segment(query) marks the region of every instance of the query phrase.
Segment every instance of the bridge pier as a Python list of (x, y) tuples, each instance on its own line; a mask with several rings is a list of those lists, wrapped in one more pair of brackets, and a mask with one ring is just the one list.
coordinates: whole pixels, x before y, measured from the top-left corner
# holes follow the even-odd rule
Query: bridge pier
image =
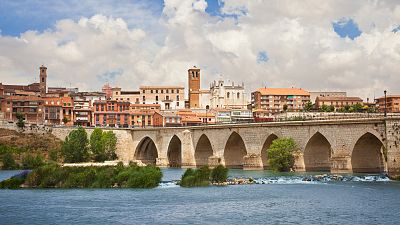
[(330, 160), (331, 162), (331, 173), (352, 173), (351, 158), (350, 156), (332, 156)]
[(243, 159), (243, 170), (263, 170), (263, 166), (262, 162), (261, 155), (257, 154), (247, 154)]
[(211, 168), (213, 168), (221, 164), (222, 160), (221, 161), (221, 157), (215, 156), (210, 156), (208, 159), (208, 166)]
[(168, 167), (169, 165), (168, 159), (166, 158), (156, 158), (156, 166), (161, 167)]
[(393, 179), (399, 179), (400, 177), (400, 124), (399, 120), (392, 120), (390, 119), (385, 121), (386, 129), (386, 141), (385, 139), (386, 145), (384, 151), (386, 153), (387, 161), (387, 169), (389, 177)]
[(293, 166), (294, 171), (301, 172), (305, 172), (305, 168), (304, 159), (303, 155), (305, 155), (301, 152), (295, 152), (294, 155), (294, 168)]

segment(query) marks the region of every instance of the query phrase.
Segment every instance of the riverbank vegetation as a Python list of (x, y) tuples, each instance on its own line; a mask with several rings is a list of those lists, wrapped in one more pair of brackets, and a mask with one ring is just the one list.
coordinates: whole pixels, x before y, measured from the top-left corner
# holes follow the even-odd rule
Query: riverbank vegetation
[(91, 135), (89, 140), (85, 129), (81, 127), (70, 132), (63, 143), (61, 152), (65, 162), (69, 163), (86, 162), (92, 160), (98, 162), (103, 162), (106, 160), (113, 160), (117, 158), (115, 152), (117, 139), (115, 135), (112, 131), (103, 132), (101, 128), (95, 128)]
[(294, 158), (293, 154), (296, 148), (296, 144), (294, 140), (291, 138), (277, 138), (279, 139), (275, 139), (267, 150), (267, 152), (268, 162), (271, 169), (275, 171), (282, 172), (291, 171), (289, 170), (293, 168), (294, 162)]
[(4, 170), (27, 169), (32, 169), (37, 168), (49, 162), (65, 162), (70, 163), (94, 161), (97, 162), (103, 162), (106, 160), (114, 160), (117, 158), (115, 153), (117, 140), (115, 134), (111, 131), (104, 132), (98, 128), (94, 129), (89, 139), (85, 130), (81, 127), (70, 132), (65, 141), (61, 141), (51, 134), (28, 134), (6, 129), (0, 129), (0, 168)]
[(31, 134), (23, 133), (12, 130), (0, 129), (0, 168), (6, 170), (21, 169), (31, 169), (43, 165), (43, 162), (51, 160), (54, 161), (58, 161), (61, 149), (62, 141), (51, 134)]
[(97, 167), (61, 167), (54, 163), (49, 163), (33, 170), (32, 172), (24, 174), (26, 176), (17, 176), (4, 181), (0, 182), (0, 188), (16, 188), (20, 187), (37, 188), (118, 188), (156, 188), (161, 181), (162, 173), (158, 167), (152, 166), (140, 167), (135, 164), (131, 164), (126, 167), (120, 162), (117, 166)]
[(179, 184), (183, 187), (197, 187), (208, 186), (211, 184), (221, 184), (227, 181), (228, 169), (221, 165), (220, 165), (211, 170), (208, 166), (204, 166), (198, 169), (187, 169), (183, 175)]

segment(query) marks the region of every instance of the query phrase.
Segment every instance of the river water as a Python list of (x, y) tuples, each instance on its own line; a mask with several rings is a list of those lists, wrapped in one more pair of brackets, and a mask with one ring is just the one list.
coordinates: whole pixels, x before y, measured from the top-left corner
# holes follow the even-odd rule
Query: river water
[[(278, 174), (265, 171), (253, 171), (231, 170), (229, 176), (238, 177), (254, 177), (258, 182), (268, 184), (241, 185), (222, 187), (182, 188), (169, 181), (179, 179), (184, 170), (178, 169), (164, 169), (163, 183), (157, 188), (148, 190), (128, 189), (42, 189), (0, 190), (0, 224), (246, 224), (382, 224), (400, 224), (399, 218), (400, 200), (400, 182), (391, 181), (379, 176), (359, 176), (351, 175), (345, 176), (344, 181), (302, 181), (311, 174)], [(0, 180), (13, 175), (17, 171), (0, 171)]]

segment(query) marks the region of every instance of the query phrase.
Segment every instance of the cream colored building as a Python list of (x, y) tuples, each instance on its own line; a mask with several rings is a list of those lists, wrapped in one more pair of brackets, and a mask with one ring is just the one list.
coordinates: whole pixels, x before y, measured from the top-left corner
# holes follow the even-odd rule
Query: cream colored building
[(133, 104), (138, 104), (140, 101), (140, 92), (138, 91), (122, 91), (122, 89), (118, 87), (113, 87), (112, 90), (111, 100), (122, 101), (127, 101)]
[(184, 91), (184, 87), (180, 86), (142, 86), (139, 88), (140, 94), (140, 98), (139, 100), (140, 104), (158, 104), (161, 106), (161, 110), (172, 110), (183, 109), (185, 108)]
[(211, 108), (216, 109), (246, 109), (248, 104), (247, 99), (246, 93), (244, 87), (244, 83), (236, 86), (234, 82), (226, 83), (222, 80), (218, 80), (211, 83), (210, 88), (210, 104)]

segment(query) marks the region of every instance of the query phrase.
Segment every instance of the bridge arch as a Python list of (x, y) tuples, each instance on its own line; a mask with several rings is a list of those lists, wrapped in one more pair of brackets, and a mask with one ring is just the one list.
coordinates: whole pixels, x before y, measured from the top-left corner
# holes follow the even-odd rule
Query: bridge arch
[(171, 167), (181, 167), (182, 163), (182, 143), (181, 141), (177, 135), (174, 135), (171, 139), (169, 143), (167, 152), (168, 164)]
[(157, 148), (154, 142), (150, 137), (147, 136), (143, 138), (142, 139), (137, 146), (135, 152), (135, 159), (140, 160), (144, 163), (147, 164), (155, 164), (158, 157), (158, 153)]
[(206, 134), (202, 134), (199, 139), (196, 145), (195, 152), (195, 158), (196, 166), (199, 166), (208, 165), (208, 158), (213, 155), (213, 149), (210, 141)]
[(360, 137), (356, 142), (353, 149), (352, 153), (351, 158), (352, 169), (354, 173), (377, 173), (384, 172), (384, 166), (385, 158), (383, 148), (384, 150), (384, 146), (380, 139), (373, 134), (369, 132), (367, 132)]
[(304, 163), (306, 171), (330, 171), (331, 167), (331, 163), (330, 161), (332, 152), (332, 148), (329, 142), (326, 137), (319, 132), (316, 132), (309, 140), (305, 146), (304, 155)]
[(247, 154), (247, 152), (245, 144), (241, 136), (236, 132), (232, 132), (227, 141), (225, 145), (224, 152), (224, 157), (225, 165), (226, 167), (235, 168), (243, 168), (244, 158)]
[(262, 147), (261, 152), (261, 157), (264, 169), (268, 168), (268, 162), (267, 155), (267, 151), (270, 146), (274, 140), (278, 138), (278, 136), (274, 134), (270, 134), (265, 141)]

